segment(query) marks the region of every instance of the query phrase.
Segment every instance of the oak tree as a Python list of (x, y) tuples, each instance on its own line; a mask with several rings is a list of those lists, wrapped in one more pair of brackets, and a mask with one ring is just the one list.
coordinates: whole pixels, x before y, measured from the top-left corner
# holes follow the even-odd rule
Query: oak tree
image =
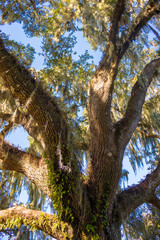
[[(159, 50), (160, 36), (158, 32), (160, 28), (159, 18), (160, 10), (160, 0), (140, 0), (136, 1), (114, 0), (99, 1), (67, 0), (56, 1), (46, 0), (29, 0), (19, 1), (1, 0), (0, 10), (1, 14), (1, 24), (11, 24), (15, 22), (22, 24), (24, 30), (27, 36), (31, 37), (35, 36), (42, 38), (42, 48), (45, 61), (45, 68), (39, 71), (33, 70), (31, 66), (35, 51), (31, 46), (10, 40), (5, 34), (1, 32), (0, 41), (0, 83), (1, 87), (0, 104), (1, 131), (0, 140), (0, 168), (4, 177), (1, 187), (3, 197), (9, 198), (4, 188), (9, 191), (10, 199), (15, 198), (6, 181), (11, 177), (18, 180), (13, 185), (20, 189), (23, 179), (19, 173), (25, 175), (25, 182), (30, 181), (27, 186), (34, 184), (52, 201), (56, 214), (50, 214), (34, 208), (19, 205), (8, 208), (9, 204), (4, 199), (0, 214), (0, 224), (2, 231), (25, 225), (40, 230), (57, 239), (98, 239), (113, 240), (121, 239), (121, 226), (134, 211), (144, 203), (148, 203), (160, 209), (160, 200), (155, 193), (160, 183), (159, 144), (159, 123), (158, 119), (159, 95), (158, 97), (160, 64)], [(120, 183), (123, 172), (123, 158), (127, 155), (134, 169), (145, 160), (152, 163), (152, 171), (138, 184), (126, 189), (120, 189)], [(77, 32), (82, 32), (92, 48), (102, 52), (102, 58), (98, 66), (92, 64), (88, 51), (78, 57), (75, 52), (76, 38)], [(20, 125), (27, 131), (30, 137), (30, 147), (24, 151), (10, 144), (5, 140), (5, 136), (14, 128)], [(83, 162), (87, 165), (86, 172), (82, 166)]]

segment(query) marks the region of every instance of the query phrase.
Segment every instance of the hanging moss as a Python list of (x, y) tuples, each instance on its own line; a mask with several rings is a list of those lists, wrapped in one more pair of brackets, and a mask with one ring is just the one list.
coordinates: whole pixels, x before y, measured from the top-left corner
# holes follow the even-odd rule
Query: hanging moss
[[(55, 169), (53, 163), (50, 159), (51, 158), (46, 158), (48, 169), (48, 181), (51, 191), (51, 198), (56, 209), (58, 213), (58, 217), (61, 219), (64, 218), (62, 219), (68, 220), (72, 223), (74, 219), (71, 207), (71, 202), (72, 192), (74, 188), (74, 182), (70, 173), (71, 172), (66, 171), (63, 169), (59, 169), (55, 171)], [(70, 154), (63, 151), (62, 150), (62, 155), (65, 156), (66, 156), (66, 159), (62, 161), (68, 164), (69, 155)], [(55, 157), (58, 158), (57, 154), (56, 156), (55, 154), (54, 159), (55, 161)]]

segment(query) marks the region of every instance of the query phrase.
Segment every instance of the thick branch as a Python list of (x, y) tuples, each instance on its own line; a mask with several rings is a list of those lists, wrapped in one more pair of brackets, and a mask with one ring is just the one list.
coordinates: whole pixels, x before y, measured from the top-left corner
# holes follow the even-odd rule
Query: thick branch
[(155, 206), (159, 208), (160, 207), (160, 203), (156, 197), (155, 199), (155, 194), (154, 194), (156, 189), (160, 184), (160, 163), (155, 170), (150, 174), (147, 175), (145, 180), (135, 186), (123, 191), (123, 192), (117, 195), (115, 203), (116, 210), (121, 216), (124, 219), (139, 206), (144, 203), (151, 203)]
[(149, 86), (154, 77), (158, 75), (158, 72), (160, 68), (160, 58), (156, 58), (158, 59), (153, 60), (145, 66), (145, 67), (134, 86), (133, 86), (130, 99), (124, 116), (116, 125), (116, 127), (119, 145), (120, 144), (124, 149), (127, 144), (130, 139), (131, 139), (132, 135), (136, 128), (140, 119), (141, 114), (143, 105), (145, 100), (146, 93)]
[(150, 203), (154, 206), (160, 210), (160, 201), (158, 197), (154, 194), (155, 195), (150, 196), (152, 197), (148, 200), (148, 203)]
[[(119, 61), (120, 61), (126, 51), (129, 47), (132, 42), (138, 35), (140, 31), (147, 23), (153, 16), (160, 13), (160, 8), (159, 1), (157, 0), (149, 0), (145, 7), (142, 10), (139, 14), (134, 21), (132, 25), (131, 30), (128, 35), (129, 36), (125, 36), (126, 40), (123, 43), (121, 47), (120, 45), (119, 54)], [(123, 41), (123, 40), (124, 39), (120, 40)]]
[[(90, 128), (90, 153), (91, 159), (90, 164), (88, 169), (89, 175), (87, 184), (92, 189), (89, 191), (95, 194), (91, 196), (93, 202), (97, 199), (101, 197), (104, 193), (106, 185), (109, 184), (112, 190), (108, 196), (108, 201), (110, 201), (110, 205), (112, 209), (112, 203), (120, 175), (121, 164), (117, 163), (117, 153), (114, 142), (114, 133), (112, 120), (111, 115), (111, 107), (114, 84), (117, 75), (118, 67), (117, 58), (118, 60), (117, 54), (116, 37), (118, 33), (119, 22), (125, 8), (125, 0), (117, 0), (114, 11), (113, 16), (110, 27), (109, 38), (107, 42), (106, 49), (104, 56), (91, 81), (90, 86), (89, 118)], [(115, 169), (115, 165), (118, 165), (117, 169)]]
[(41, 133), (41, 131), (37, 124), (35, 122), (31, 115), (29, 113), (21, 112), (17, 109), (15, 113), (13, 114), (5, 114), (1, 112), (0, 113), (0, 117), (3, 121), (7, 121), (8, 123), (8, 125), (13, 124), (14, 126), (14, 123), (21, 125), (28, 133), (28, 134), (41, 144), (41, 145), (45, 151), (45, 143)]
[[(6, 86), (11, 90), (13, 97), (19, 99), (26, 107), (29, 113), (33, 118), (36, 122), (41, 130), (45, 143), (46, 149), (50, 155), (54, 156), (57, 149), (57, 146), (60, 140), (62, 145), (66, 146), (67, 142), (67, 134), (68, 128), (66, 122), (65, 116), (60, 110), (58, 105), (56, 102), (55, 98), (51, 98), (43, 89), (40, 83), (36, 82), (34, 78), (33, 78), (28, 70), (18, 63), (17, 59), (6, 50), (3, 44), (3, 40), (0, 40), (0, 74)], [(55, 163), (55, 168), (58, 168), (58, 164)]]
[[(0, 40), (0, 75), (3, 79), (3, 81), (12, 93), (13, 97), (19, 99), (22, 104), (27, 108), (28, 112), (33, 118), (38, 125), (39, 129), (41, 129), (41, 135), (45, 144), (45, 150), (47, 154), (48, 159), (47, 160), (48, 168), (52, 173), (52, 174), (56, 173), (59, 180), (54, 181), (54, 177), (50, 174), (49, 184), (52, 189), (50, 191), (54, 191), (54, 184), (60, 185), (63, 177), (64, 179), (67, 176), (74, 187), (69, 191), (69, 182), (62, 200), (64, 209), (68, 207), (68, 199), (70, 199), (70, 208), (74, 208), (76, 212), (81, 211), (77, 208), (79, 208), (77, 198), (78, 200), (81, 193), (80, 188), (80, 175), (77, 158), (76, 158), (74, 153), (71, 155), (71, 148), (68, 135), (69, 134), (69, 129), (66, 118), (65, 114), (61, 111), (57, 103), (55, 98), (48, 95), (44, 90), (40, 83), (39, 83), (33, 78), (28, 70), (18, 63), (17, 59), (8, 52), (5, 48), (1, 39)], [(24, 162), (25, 169), (23, 170), (25, 175), (30, 176), (30, 174), (37, 186), (44, 190), (43, 191), (49, 195), (48, 191), (47, 182), (47, 173), (46, 166), (43, 161), (42, 165), (32, 165), (32, 161), (28, 160), (27, 162)], [(20, 170), (24, 168), (20, 165)], [(27, 168), (29, 170), (27, 173)]]
[(34, 183), (45, 193), (50, 197), (50, 191), (47, 184), (47, 168), (46, 164), (43, 159), (40, 158), (36, 156), (25, 152), (17, 148), (10, 145), (4, 141), (0, 139), (0, 169), (3, 170), (13, 170), (15, 171), (23, 174)]
[[(1, 210), (0, 213), (0, 227), (8, 228), (7, 224), (8, 221), (12, 221), (12, 225), (11, 223), (12, 228), (17, 226), (15, 225), (18, 224), (22, 224), (29, 225), (31, 228), (41, 230), (46, 233), (55, 238), (58, 240), (65, 239), (67, 236), (70, 240), (72, 235), (72, 230), (70, 226), (67, 224), (59, 221), (55, 215), (45, 213), (41, 211), (33, 210), (28, 209), (23, 206), (16, 206), (5, 210)], [(15, 219), (15, 224), (13, 220), (13, 219)]]
[[(91, 117), (89, 118), (93, 119), (96, 118), (96, 122), (100, 122), (98, 124), (98, 128), (101, 128), (100, 123), (103, 122), (103, 126), (105, 125), (110, 127), (112, 120), (111, 121), (110, 113), (112, 98), (113, 89), (114, 85), (114, 81), (116, 77), (118, 69), (117, 58), (117, 54), (116, 37), (118, 33), (119, 22), (123, 13), (125, 9), (125, 0), (117, 0), (117, 2), (114, 9), (113, 17), (111, 21), (111, 24), (109, 34), (109, 38), (107, 42), (106, 48), (104, 56), (97, 69), (91, 81), (90, 88), (90, 113)], [(96, 123), (93, 124), (96, 125)]]
[(113, 43), (115, 43), (117, 34), (118, 34), (118, 28), (119, 22), (124, 11), (125, 7), (125, 0), (118, 0), (114, 10), (112, 22), (111, 20), (111, 26), (109, 35), (110, 39)]

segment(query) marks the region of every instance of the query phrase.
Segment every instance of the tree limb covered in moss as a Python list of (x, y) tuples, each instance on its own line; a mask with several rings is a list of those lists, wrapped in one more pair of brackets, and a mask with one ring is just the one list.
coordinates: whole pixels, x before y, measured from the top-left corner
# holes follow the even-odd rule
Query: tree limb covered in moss
[(120, 46), (119, 53), (119, 61), (120, 61), (126, 51), (129, 47), (132, 42), (138, 35), (140, 31), (154, 15), (159, 14), (160, 14), (160, 8), (159, 1), (157, 0), (149, 0), (148, 2), (142, 10), (135, 19), (127, 36), (122, 36), (121, 42), (122, 40), (122, 45)]
[(160, 163), (155, 170), (150, 174), (148, 174), (144, 180), (138, 184), (133, 187), (128, 188), (128, 189), (123, 191), (119, 194), (117, 195), (115, 203), (118, 210), (118, 212), (124, 220), (131, 212), (132, 212), (138, 207), (144, 203), (150, 203), (159, 208), (160, 206), (160, 202), (156, 196), (155, 198), (155, 193), (156, 189), (160, 184)]
[(65, 237), (71, 239), (72, 234), (72, 230), (70, 226), (67, 224), (59, 221), (57, 217), (55, 215), (49, 214), (46, 213), (41, 211), (28, 209), (23, 206), (17, 206), (2, 210), (0, 212), (0, 226), (1, 230), (10, 227), (8, 228), (13, 228), (19, 226), (23, 225), (22, 224), (27, 225), (32, 228), (31, 229), (35, 230), (36, 229), (41, 230), (58, 240), (65, 239)]
[(36, 82), (34, 78), (33, 78), (28, 70), (18, 63), (17, 59), (6, 50), (3, 44), (2, 39), (0, 42), (0, 74), (5, 84), (10, 90), (14, 98), (18, 99), (25, 105), (28, 110), (30, 114), (38, 124), (42, 131), (45, 139), (45, 143), (47, 146), (53, 144), (57, 144), (59, 136), (62, 130), (62, 123), (63, 125), (64, 129), (66, 125), (64, 117), (57, 104), (54, 98), (52, 98), (45, 92), (40, 84)]
[(155, 77), (159, 74), (160, 62), (160, 58), (158, 58), (153, 60), (145, 66), (140, 76), (137, 77), (138, 79), (132, 89), (131, 96), (128, 103), (126, 111), (123, 118), (116, 124), (116, 129), (119, 143), (124, 149), (131, 138), (133, 136), (132, 135), (136, 128), (140, 119), (141, 114), (143, 105), (144, 103), (147, 90), (154, 77)]
[(50, 191), (47, 184), (48, 184), (47, 179), (47, 167), (44, 159), (41, 158), (29, 153), (27, 153), (17, 148), (10, 145), (1, 139), (0, 140), (0, 169), (3, 170), (10, 170), (18, 172), (23, 174), (34, 183), (45, 193), (50, 197)]
[[(6, 50), (2, 39), (0, 39), (0, 75), (4, 82), (6, 87), (9, 88), (14, 98), (18, 99), (27, 109), (29, 113), (33, 118), (36, 122), (41, 130), (42, 137), (45, 144), (45, 149), (50, 157), (54, 159), (54, 169), (58, 171), (60, 167), (60, 160), (57, 154), (57, 147), (63, 147), (62, 155), (65, 153), (69, 154), (68, 146), (69, 144), (67, 140), (68, 139), (69, 129), (67, 122), (66, 116), (60, 109), (54, 97), (50, 97), (44, 90), (40, 83), (39, 83), (32, 77), (30, 72), (26, 68), (22, 66), (14, 56)], [(75, 161), (74, 165), (76, 169), (77, 162)], [(63, 160), (67, 156), (63, 156)]]
[[(22, 152), (19, 153), (26, 156), (26, 161), (24, 161), (24, 166), (28, 166), (23, 170), (21, 163), (19, 166), (19, 171), (24, 173), (29, 178), (40, 188), (53, 200), (52, 195), (56, 187), (57, 186), (60, 195), (64, 192), (65, 196), (60, 200), (65, 204), (64, 209), (68, 207), (68, 198), (71, 199), (70, 204), (75, 208), (78, 213), (79, 210), (79, 203), (77, 200), (81, 194), (79, 186), (81, 183), (78, 162), (74, 151), (71, 155), (71, 150), (70, 142), (68, 142), (69, 127), (68, 126), (66, 117), (62, 110), (60, 110), (55, 98), (48, 95), (44, 90), (40, 83), (36, 82), (34, 78), (31, 76), (30, 72), (19, 63), (16, 58), (9, 53), (4, 46), (2, 40), (0, 40), (0, 75), (3, 79), (5, 86), (9, 88), (14, 98), (18, 99), (27, 109), (29, 114), (30, 114), (38, 125), (43, 140), (45, 145), (45, 152), (47, 155), (46, 165), (43, 163), (39, 165), (34, 165), (34, 160), (32, 166), (32, 160), (29, 158)], [(68, 177), (74, 186), (71, 189), (69, 181), (67, 186), (70, 190), (60, 192), (61, 188), (60, 187), (62, 179), (62, 175)], [(8, 151), (10, 154), (10, 146)], [(48, 191), (50, 186), (50, 192)], [(69, 192), (72, 191), (72, 194)]]

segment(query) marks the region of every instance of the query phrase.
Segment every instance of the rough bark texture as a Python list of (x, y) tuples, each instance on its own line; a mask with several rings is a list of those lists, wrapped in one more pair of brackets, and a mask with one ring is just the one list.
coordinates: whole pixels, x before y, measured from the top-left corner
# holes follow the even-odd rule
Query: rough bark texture
[[(58, 239), (64, 239), (64, 229), (68, 239), (90, 239), (98, 235), (100, 240), (117, 240), (121, 238), (120, 231), (121, 222), (135, 209), (142, 204), (146, 202), (151, 203), (160, 209), (160, 203), (154, 193), (160, 182), (160, 165), (139, 184), (122, 192), (117, 195), (118, 184), (121, 176), (123, 156), (125, 149), (135, 130), (139, 122), (147, 90), (154, 77), (159, 74), (160, 64), (160, 58), (155, 59), (146, 65), (141, 73), (132, 89), (130, 98), (124, 116), (117, 123), (113, 123), (111, 117), (111, 109), (113, 89), (117, 74), (120, 61), (132, 42), (138, 35), (140, 31), (154, 15), (160, 13), (160, 7), (157, 1), (149, 1), (134, 21), (131, 29), (124, 37), (123, 33), (119, 42), (118, 37), (119, 23), (125, 9), (125, 0), (119, 0), (115, 5), (112, 22), (111, 22), (105, 54), (90, 83), (90, 95), (88, 111), (89, 112), (90, 142), (89, 146), (90, 158), (90, 163), (88, 169), (88, 178), (84, 181), (82, 180), (78, 165), (78, 161), (74, 149), (74, 138), (68, 142), (68, 134), (71, 134), (67, 118), (56, 102), (56, 98), (49, 96), (44, 90), (40, 83), (37, 83), (31, 75), (4, 46), (2, 38), (0, 41), (0, 76), (3, 80), (5, 87), (9, 89), (14, 99), (18, 99), (27, 108), (27, 113), (17, 112), (13, 122), (19, 124), (24, 127), (33, 138), (40, 142), (47, 157), (44, 159), (30, 154), (20, 150), (10, 145), (4, 141), (2, 132), (0, 143), (0, 169), (4, 170), (13, 170), (22, 173), (47, 194), (57, 205), (62, 220), (66, 222), (65, 229), (53, 227), (58, 220), (50, 215), (37, 211), (33, 211), (20, 206), (5, 210), (0, 211), (0, 223), (4, 226), (8, 219), (20, 217), (20, 222), (31, 225), (30, 218), (36, 221), (35, 227)], [(11, 116), (0, 113), (0, 118), (9, 122), (7, 123), (12, 125)], [(40, 222), (41, 216), (48, 218), (47, 225)], [(29, 119), (31, 119), (30, 124), (27, 124)], [(61, 202), (57, 203), (56, 198)], [(71, 231), (73, 235), (71, 238)]]
[[(121, 193), (116, 196), (115, 205), (115, 209), (116, 209), (115, 214), (119, 213), (118, 214), (119, 217), (120, 215), (122, 219), (124, 219), (139, 206), (144, 203), (146, 202), (151, 203), (159, 207), (159, 201), (157, 197), (155, 195), (155, 189), (159, 186), (160, 176), (160, 163), (155, 170), (150, 174), (147, 175), (145, 180), (133, 187), (131, 187)], [(116, 210), (117, 211), (119, 212), (116, 213)]]
[(51, 197), (47, 181), (47, 166), (45, 161), (46, 160), (41, 158), (25, 152), (17, 148), (10, 145), (4, 141), (0, 139), (0, 169), (7, 170), (12, 170), (23, 174), (35, 184), (42, 190), (43, 190), (45, 194), (49, 197)]

